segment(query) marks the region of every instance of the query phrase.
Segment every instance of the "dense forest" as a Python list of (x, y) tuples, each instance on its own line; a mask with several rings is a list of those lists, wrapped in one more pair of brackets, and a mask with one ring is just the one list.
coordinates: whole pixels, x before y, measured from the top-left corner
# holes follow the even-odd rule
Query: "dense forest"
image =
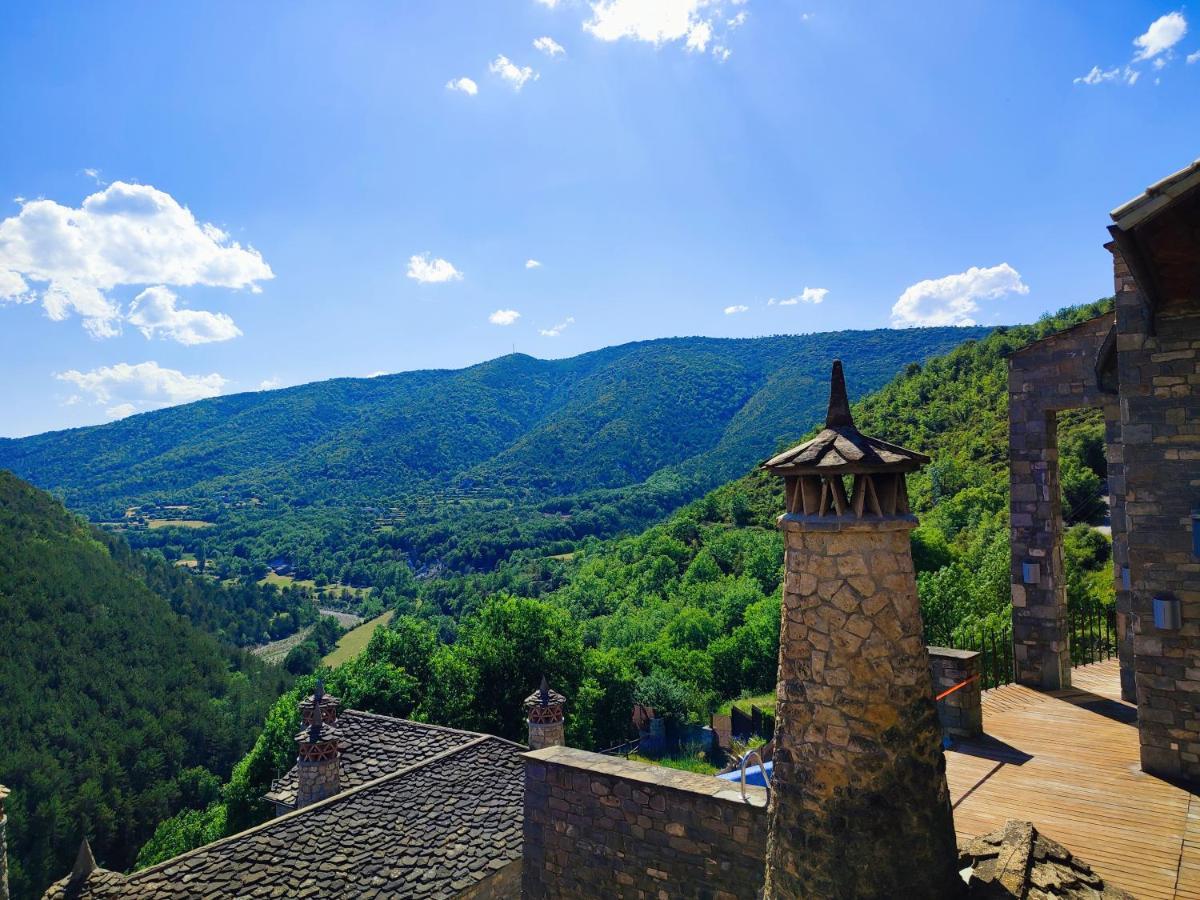
[(6, 802), (12, 896), (31, 898), (69, 870), (81, 837), (87, 835), (98, 860), (110, 868), (127, 868), (158, 822), (182, 808), (202, 806), (214, 798), (233, 765), (252, 743), (272, 702), (287, 685), (283, 676), (190, 623), (184, 615), (217, 632), (230, 631), (230, 621), (257, 607), (257, 593), (241, 608), (219, 587), (139, 558), (124, 543), (69, 514), (55, 499), (0, 470), (0, 682), (4, 687), (4, 738), (0, 743), (0, 781), (14, 791)]
[[(569, 548), (582, 538), (636, 531), (747, 469), (761, 453), (793, 435), (795, 421), (808, 421), (820, 413), (820, 385), (835, 355), (848, 361), (863, 391), (879, 388), (897, 371), (986, 332), (978, 327), (843, 332), (748, 339), (679, 338), (628, 344), (558, 361), (513, 354), (462, 370), (410, 372), (367, 379), (340, 379), (280, 390), (221, 397), (128, 418), (111, 424), (0, 442), (0, 468), (9, 468), (96, 521), (115, 522), (133, 546), (158, 550), (169, 561), (204, 557), (217, 578), (257, 582), (271, 565), (283, 563), (299, 578), (375, 590), (385, 604), (416, 595), (410, 576), (487, 571), (520, 548)], [(148, 527), (139, 515), (146, 509), (182, 507), (197, 527)]]
[[(329, 687), (351, 706), (524, 739), (522, 699), (544, 674), (568, 699), (568, 744), (588, 748), (611, 746), (628, 736), (630, 706), (635, 699), (682, 718), (702, 721), (724, 699), (773, 691), (777, 666), (782, 542), (773, 522), (783, 508), (781, 480), (756, 470), (705, 495), (639, 535), (603, 541), (589, 538), (567, 553), (544, 547), (514, 553), (493, 571), (420, 581), (388, 629), (379, 629), (361, 656), (327, 674)], [(1033, 325), (1001, 329), (920, 364), (913, 364), (853, 408), (860, 429), (930, 454), (934, 462), (911, 480), (914, 509), (923, 521), (912, 537), (929, 642), (952, 644), (977, 626), (1009, 628), (1007, 504), (1007, 357), (1014, 349), (1109, 309), (1103, 302), (1062, 311)], [(269, 812), (260, 799), (272, 779), (293, 764), (297, 698), (311, 687), (310, 677), (278, 701), (252, 751), (239, 763), (219, 799), (164, 823), (138, 860), (145, 865), (260, 820)], [(1094, 413), (1065, 416), (1060, 433), (1065, 510), (1070, 525), (1065, 551), (1071, 605), (1113, 603), (1108, 539), (1088, 525), (1103, 511), (1103, 426)], [(794, 441), (817, 416), (807, 413), (792, 420)], [(847, 366), (852, 395), (865, 393), (852, 364)], [(769, 443), (759, 448), (762, 458), (776, 448)]]

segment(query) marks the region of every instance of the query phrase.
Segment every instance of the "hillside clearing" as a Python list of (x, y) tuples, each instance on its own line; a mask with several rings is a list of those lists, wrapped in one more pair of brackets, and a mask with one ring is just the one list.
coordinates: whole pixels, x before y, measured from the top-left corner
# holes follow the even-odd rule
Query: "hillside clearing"
[(358, 655), (366, 646), (377, 628), (388, 624), (394, 615), (394, 610), (388, 610), (376, 618), (364, 623), (346, 634), (340, 639), (335, 647), (323, 660), (323, 664), (332, 667), (348, 661)]

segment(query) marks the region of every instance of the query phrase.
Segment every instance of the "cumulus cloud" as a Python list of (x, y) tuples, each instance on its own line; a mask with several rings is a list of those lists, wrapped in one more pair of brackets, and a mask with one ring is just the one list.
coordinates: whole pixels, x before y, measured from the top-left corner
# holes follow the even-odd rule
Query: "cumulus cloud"
[(463, 77), (452, 79), (446, 83), (446, 89), (459, 92), (472, 96), (478, 95), (478, 87), (475, 81), (468, 77)]
[(556, 7), (559, 1), (560, 0), (537, 0), (535, 1), (546, 7), (552, 9)]
[(800, 294), (781, 300), (777, 301), (773, 298), (768, 301), (768, 305), (792, 306), (802, 303), (816, 305), (822, 303), (829, 291), (828, 289), (822, 288), (813, 288), (805, 286)]
[(732, 305), (724, 308), (724, 315), (730, 315), (739, 314), (748, 311), (749, 307), (747, 305)]
[(565, 50), (562, 46), (549, 36), (543, 36), (533, 40), (533, 47), (549, 56), (553, 57), (559, 55), (565, 54)]
[[(715, 36), (715, 27), (723, 23), (726, 28), (734, 29), (744, 22), (744, 13), (740, 13), (732, 19), (723, 20), (720, 14), (720, 6), (710, 0), (656, 0), (650, 3), (643, 0), (591, 0), (591, 18), (583, 23), (583, 28), (598, 39), (605, 41), (614, 41), (625, 38), (652, 43), (658, 45), (683, 40), (687, 51), (704, 52)], [(722, 45), (713, 52), (720, 59), (728, 58), (729, 50)]]
[(104, 411), (108, 417), (114, 420), (127, 417), (135, 413), (137, 409), (135, 405), (131, 403), (124, 403), (108, 408)]
[(538, 74), (529, 66), (520, 67), (515, 64), (504, 55), (498, 55), (489, 66), (489, 72), (499, 76), (518, 92), (529, 80), (537, 80)]
[(278, 388), (282, 385), (282, 379), (277, 376), (273, 376), (260, 382), (258, 387), (260, 391), (272, 390)]
[(530, 258), (526, 260), (525, 265), (524, 263), (526, 269), (533, 269), (542, 267), (542, 263), (535, 259)]
[(511, 309), (501, 309), (489, 314), (488, 321), (493, 324), (503, 326), (508, 326), (514, 324), (521, 315), (518, 311)]
[(1176, 11), (1164, 15), (1155, 20), (1148, 28), (1146, 32), (1134, 39), (1133, 43), (1137, 50), (1134, 57), (1135, 61), (1147, 60), (1169, 51), (1187, 34), (1187, 21), (1181, 12)]
[(230, 340), (243, 334), (227, 314), (178, 308), (177, 303), (179, 298), (164, 286), (153, 286), (140, 293), (131, 305), (127, 320), (139, 329), (146, 338), (168, 338), (185, 345), (192, 345)]
[(1198, 50), (1186, 56), (1186, 60), (1187, 64), (1194, 64), (1200, 61), (1200, 50)]
[(989, 268), (972, 267), (962, 273), (919, 282), (906, 289), (894, 305), (892, 311), (892, 322), (895, 327), (915, 326), (968, 325), (976, 324), (973, 314), (978, 311), (978, 301), (998, 299), (1010, 293), (1027, 294), (1029, 289), (1022, 281), (1019, 273), (1006, 262)]
[(208, 375), (188, 375), (178, 370), (161, 367), (154, 361), (135, 364), (121, 363), (84, 372), (72, 370), (55, 374), (58, 380), (71, 384), (94, 404), (105, 406), (110, 417), (119, 418), (139, 411), (190, 402), (219, 395), (228, 381), (216, 372)]
[(406, 276), (423, 284), (430, 283), (442, 283), (455, 280), (461, 280), (464, 275), (448, 261), (441, 258), (432, 258), (430, 253), (427, 252), (410, 257)]
[(575, 322), (574, 317), (568, 317), (561, 322), (547, 329), (540, 329), (539, 333), (545, 337), (555, 338), (559, 336), (570, 326)]
[(120, 331), (121, 307), (109, 294), (118, 287), (139, 285), (206, 286), (259, 291), (259, 283), (275, 276), (258, 251), (241, 245), (214, 224), (199, 222), (191, 212), (168, 194), (153, 187), (117, 181), (85, 198), (77, 209), (44, 199), (21, 201), (20, 213), (0, 221), (0, 301), (21, 302), (39, 298), (51, 320), (60, 320), (79, 314), (86, 329), (96, 337), (112, 336)]

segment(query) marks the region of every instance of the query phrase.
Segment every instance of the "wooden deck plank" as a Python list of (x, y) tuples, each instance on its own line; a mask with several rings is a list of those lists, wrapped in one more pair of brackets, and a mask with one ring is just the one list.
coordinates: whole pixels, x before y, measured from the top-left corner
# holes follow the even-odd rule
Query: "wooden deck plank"
[(1047, 836), (1065, 845), (1105, 878), (1141, 898), (1200, 898), (1200, 801), (1189, 792), (1141, 772), (1134, 706), (1120, 700), (1118, 661), (1112, 660), (1072, 670), (1072, 689), (1045, 693), (1016, 685), (1006, 685), (983, 693), (985, 740), (964, 741), (947, 754), (947, 770), (959, 837), (973, 836), (1001, 827), (1008, 818), (1031, 820)]

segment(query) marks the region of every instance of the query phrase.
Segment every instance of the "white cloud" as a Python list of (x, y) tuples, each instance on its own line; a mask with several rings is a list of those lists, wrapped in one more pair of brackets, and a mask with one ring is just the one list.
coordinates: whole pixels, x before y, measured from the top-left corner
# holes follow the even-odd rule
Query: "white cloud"
[(745, 305), (732, 305), (724, 308), (724, 315), (730, 315), (739, 314), (748, 311), (749, 307)]
[(1154, 21), (1145, 33), (1134, 39), (1133, 43), (1138, 50), (1134, 57), (1135, 61), (1150, 59), (1171, 50), (1187, 33), (1187, 21), (1181, 12), (1176, 11), (1164, 15)]
[(710, 23), (706, 21), (700, 21), (690, 28), (687, 34), (686, 45), (686, 49), (690, 51), (703, 52), (706, 50), (708, 44), (712, 38), (712, 27)]
[(1166, 57), (1161, 56), (1154, 59), (1153, 66), (1156, 70), (1160, 70), (1164, 68), (1167, 64), (1168, 60)]
[(546, 7), (552, 9), (556, 7), (559, 0), (537, 0), (535, 1)]
[(567, 317), (566, 319), (548, 329), (540, 329), (539, 332), (544, 337), (556, 338), (564, 331), (575, 322), (574, 317)]
[(168, 194), (152, 186), (116, 182), (85, 198), (78, 209), (47, 200), (21, 201), (21, 212), (0, 222), (0, 302), (29, 300), (29, 281), (37, 285), (36, 293), (51, 320), (64, 320), (74, 313), (82, 317), (85, 328), (96, 337), (112, 336), (120, 332), (121, 306), (108, 294), (117, 287), (137, 285), (206, 286), (258, 290), (258, 283), (275, 276), (258, 251), (232, 240), (226, 232), (209, 223), (203, 223)]
[(1186, 60), (1187, 64), (1192, 64), (1197, 63), (1200, 59), (1200, 50), (1199, 50), (1187, 55)]
[(146, 338), (169, 338), (185, 345), (192, 345), (230, 340), (243, 334), (227, 314), (177, 308), (179, 298), (164, 286), (153, 286), (140, 293), (131, 304), (128, 321), (139, 329)]
[(82, 170), (82, 172), (85, 176), (91, 179), (98, 185), (104, 185), (100, 177), (100, 170), (92, 167), (87, 167)]
[(461, 92), (471, 96), (477, 95), (478, 91), (478, 87), (475, 81), (468, 77), (461, 77), (447, 82), (446, 87), (448, 90)]
[(461, 280), (463, 276), (449, 261), (441, 258), (432, 258), (430, 253), (426, 252), (421, 254), (410, 256), (407, 272), (407, 276), (423, 284), (428, 283), (442, 283), (454, 280)]
[(529, 80), (537, 80), (538, 74), (529, 66), (519, 67), (503, 55), (498, 55), (489, 66), (489, 71), (499, 76), (512, 86), (514, 90), (519, 91)]
[(1121, 81), (1129, 85), (1135, 84), (1140, 76), (1140, 72), (1128, 66), (1122, 67), (1116, 67), (1106, 70), (1101, 70), (1099, 66), (1095, 66), (1083, 76), (1079, 76), (1073, 79), (1073, 83), (1092, 85), (1113, 81)]
[(277, 376), (273, 376), (260, 382), (258, 388), (261, 391), (272, 390), (278, 388), (282, 385), (282, 379)]
[(533, 40), (533, 47), (552, 57), (558, 55), (565, 54), (565, 50), (562, 46), (549, 36), (543, 36)]
[[(783, 306), (797, 305), (803, 303), (816, 305), (822, 303), (829, 291), (828, 289), (822, 288), (811, 288), (806, 286), (801, 293), (786, 299), (778, 301), (778, 305)], [(768, 301), (768, 305), (775, 305), (777, 301), (773, 299)]]
[(96, 405), (105, 405), (110, 417), (123, 417), (139, 410), (159, 408), (219, 395), (227, 383), (226, 379), (216, 373), (205, 375), (187, 375), (177, 370), (161, 367), (155, 361), (136, 364), (121, 363), (84, 372), (73, 370), (55, 374), (58, 380), (72, 384)]
[(1019, 273), (1007, 263), (988, 268), (971, 267), (965, 272), (916, 283), (905, 290), (892, 308), (892, 323), (895, 327), (935, 325), (976, 325), (973, 315), (978, 309), (978, 301), (997, 299), (1011, 293), (1027, 294), (1029, 289), (1022, 281)]
[[(591, 19), (583, 23), (583, 28), (601, 41), (612, 41), (628, 38), (660, 45), (683, 39), (689, 51), (704, 52), (714, 36), (714, 26), (721, 21), (719, 5), (709, 0), (591, 0)], [(737, 27), (743, 20), (740, 14), (727, 22), (727, 27)], [(722, 59), (728, 58), (728, 51), (722, 46), (722, 52), (715, 55)]]
[(530, 258), (525, 261), (524, 267), (528, 270), (542, 267), (542, 263), (538, 260)]
[(744, 10), (740, 11), (734, 16), (726, 21), (726, 25), (731, 29), (735, 29), (744, 24), (748, 17), (748, 13)]
[(732, 54), (732, 51), (723, 45), (717, 44), (713, 46), (712, 54), (719, 62), (723, 63), (729, 59)]
[(521, 315), (518, 311), (510, 309), (500, 309), (489, 315), (488, 321), (493, 324), (503, 326), (508, 326), (514, 324)]

